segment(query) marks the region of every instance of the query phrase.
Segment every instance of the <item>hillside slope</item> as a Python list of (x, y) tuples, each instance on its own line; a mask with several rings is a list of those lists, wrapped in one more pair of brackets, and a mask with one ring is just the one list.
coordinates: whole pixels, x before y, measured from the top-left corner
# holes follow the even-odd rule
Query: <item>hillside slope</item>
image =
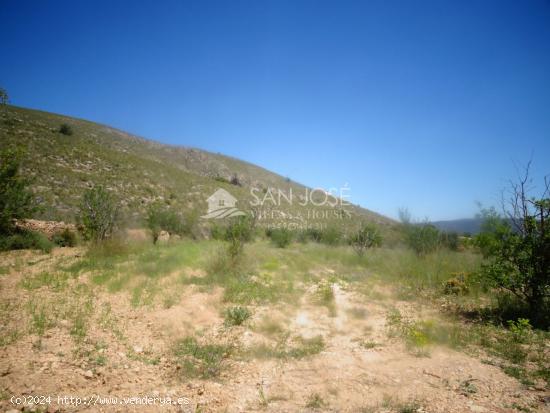
[[(294, 194), (304, 194), (305, 187), (260, 167), (237, 159), (192, 148), (172, 146), (141, 138), (104, 125), (60, 115), (16, 107), (8, 106), (2, 115), (0, 126), (0, 143), (2, 147), (13, 145), (23, 146), (27, 151), (23, 170), (33, 178), (33, 189), (44, 207), (38, 217), (57, 220), (74, 220), (77, 205), (84, 190), (98, 184), (104, 185), (115, 193), (121, 201), (126, 218), (132, 222), (139, 222), (147, 205), (156, 200), (163, 201), (182, 211), (191, 211), (197, 216), (205, 214), (207, 207), (206, 199), (218, 188), (224, 188), (238, 199), (238, 207), (246, 210), (253, 198), (249, 189), (257, 187), (257, 194), (280, 190), (287, 195), (291, 189)], [(271, 208), (276, 210), (275, 220), (283, 220), (300, 225), (329, 224), (335, 220), (337, 207), (298, 205), (297, 200), (290, 205), (283, 200), (282, 204)], [(363, 220), (373, 221), (383, 226), (392, 226), (393, 220), (357, 206), (348, 206), (344, 226), (354, 225)], [(60, 124), (68, 124), (73, 132), (72, 136), (59, 133)], [(229, 182), (235, 175), (241, 185), (234, 185)]]

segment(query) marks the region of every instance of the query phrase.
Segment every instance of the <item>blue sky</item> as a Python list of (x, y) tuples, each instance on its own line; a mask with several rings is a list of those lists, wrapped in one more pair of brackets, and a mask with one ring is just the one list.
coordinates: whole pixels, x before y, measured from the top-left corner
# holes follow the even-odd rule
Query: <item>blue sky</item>
[(8, 90), (13, 104), (90, 119), (163, 142), (201, 148), (245, 159), (312, 187), (338, 187), (349, 184), (353, 202), (393, 217), (405, 205), (417, 218), (446, 219), (472, 216), (477, 211), (476, 200), (488, 205), (498, 203), (501, 188), (515, 175), (515, 167), (533, 158), (533, 175), (538, 183), (550, 169), (550, 0), (404, 1), (162, 1), (0, 1), (0, 85)]

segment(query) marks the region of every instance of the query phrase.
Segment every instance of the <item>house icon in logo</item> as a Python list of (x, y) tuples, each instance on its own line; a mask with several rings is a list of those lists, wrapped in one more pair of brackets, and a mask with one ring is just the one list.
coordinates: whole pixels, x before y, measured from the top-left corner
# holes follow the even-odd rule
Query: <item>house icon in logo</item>
[(206, 215), (203, 215), (202, 218), (209, 219), (220, 219), (228, 217), (242, 216), (247, 215), (236, 207), (237, 199), (231, 195), (228, 191), (220, 188), (215, 191), (208, 199), (207, 197), (208, 209)]

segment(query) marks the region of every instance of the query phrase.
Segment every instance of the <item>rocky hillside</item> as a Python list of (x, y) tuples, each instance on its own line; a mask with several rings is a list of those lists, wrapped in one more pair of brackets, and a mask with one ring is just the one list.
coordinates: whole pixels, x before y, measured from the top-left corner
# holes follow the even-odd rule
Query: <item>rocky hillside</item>
[[(253, 198), (250, 189), (255, 188), (259, 196), (280, 190), (287, 195), (290, 190), (299, 197), (290, 205), (283, 201), (280, 206), (269, 205), (272, 219), (293, 222), (299, 225), (321, 223), (327, 224), (337, 219), (347, 225), (354, 225), (362, 220), (374, 221), (383, 226), (391, 227), (393, 221), (380, 215), (356, 206), (347, 206), (343, 215), (341, 207), (298, 205), (303, 198), (305, 187), (260, 167), (237, 159), (192, 148), (166, 145), (139, 137), (110, 127), (87, 121), (50, 113), (9, 106), (1, 114), (0, 129), (0, 145), (4, 147), (10, 145), (24, 146), (26, 152), (24, 171), (33, 178), (33, 188), (43, 207), (37, 218), (72, 221), (81, 196), (85, 189), (97, 184), (102, 184), (115, 193), (122, 203), (125, 215), (130, 222), (139, 223), (147, 204), (159, 200), (183, 211), (191, 212), (198, 216), (207, 211), (207, 198), (218, 188), (227, 189), (238, 201), (237, 206), (245, 211)], [(69, 134), (59, 132), (62, 124), (69, 125)], [(317, 200), (322, 194), (316, 193)]]

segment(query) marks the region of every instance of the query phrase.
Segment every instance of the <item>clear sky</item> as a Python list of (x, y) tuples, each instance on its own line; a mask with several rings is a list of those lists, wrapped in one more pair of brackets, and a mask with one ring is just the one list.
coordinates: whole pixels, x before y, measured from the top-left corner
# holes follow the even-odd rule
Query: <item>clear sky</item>
[(417, 218), (443, 219), (473, 216), (477, 209), (475, 201), (495, 205), (506, 180), (515, 176), (515, 164), (523, 165), (532, 156), (537, 181), (550, 172), (550, 0), (317, 1), (128, 1), (50, 1), (0, 0), (0, 85), (8, 90), (13, 104), (90, 119), (163, 142), (196, 147), (245, 159), (312, 187), (350, 186), (353, 202), (395, 218), (398, 208), (406, 205)]

